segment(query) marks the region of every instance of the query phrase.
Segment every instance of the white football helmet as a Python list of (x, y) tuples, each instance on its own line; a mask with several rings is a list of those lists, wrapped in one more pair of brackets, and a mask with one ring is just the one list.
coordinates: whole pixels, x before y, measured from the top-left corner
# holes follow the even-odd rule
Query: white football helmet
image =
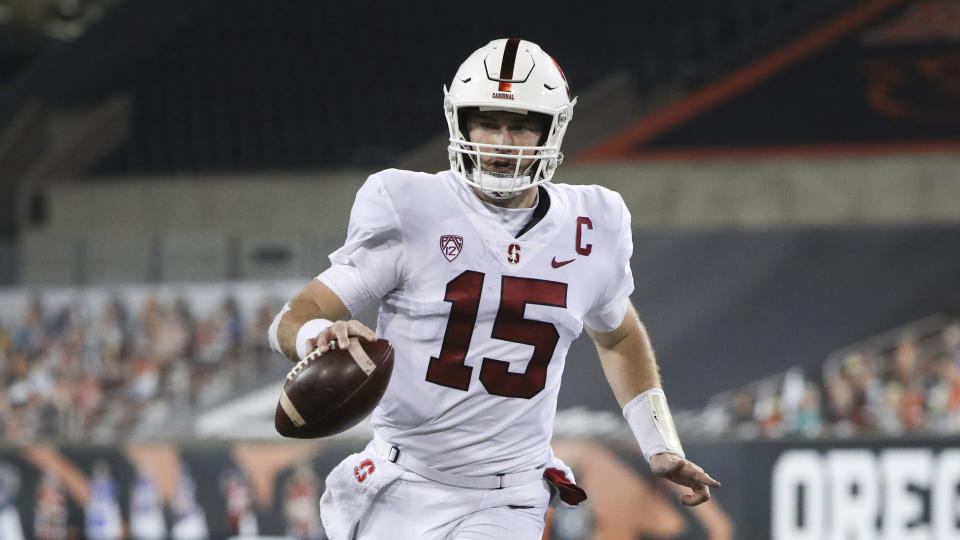
[[(535, 43), (519, 39), (497, 39), (471, 54), (458, 70), (449, 89), (444, 85), (444, 108), (450, 136), (448, 151), (452, 173), (494, 199), (512, 198), (531, 186), (549, 181), (564, 158), (560, 150), (563, 137), (571, 119), (576, 98), (572, 98), (565, 77), (556, 62)], [(549, 123), (538, 146), (512, 146), (476, 143), (469, 141), (464, 113), (471, 109), (505, 111), (524, 114), (539, 113), (548, 118)], [(480, 156), (516, 159), (516, 166), (513, 174), (482, 170)], [(538, 158), (522, 170), (521, 162), (534, 156)]]

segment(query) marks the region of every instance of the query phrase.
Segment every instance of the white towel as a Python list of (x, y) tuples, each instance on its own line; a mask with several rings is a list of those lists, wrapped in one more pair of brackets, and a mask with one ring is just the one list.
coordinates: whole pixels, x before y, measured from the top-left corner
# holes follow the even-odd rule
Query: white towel
[(321, 519), (326, 533), (331, 540), (349, 540), (354, 537), (355, 529), (360, 520), (367, 512), (376, 496), (401, 476), (403, 470), (395, 464), (377, 455), (372, 440), (362, 452), (350, 455), (331, 471), (327, 477), (325, 490), (320, 500)]

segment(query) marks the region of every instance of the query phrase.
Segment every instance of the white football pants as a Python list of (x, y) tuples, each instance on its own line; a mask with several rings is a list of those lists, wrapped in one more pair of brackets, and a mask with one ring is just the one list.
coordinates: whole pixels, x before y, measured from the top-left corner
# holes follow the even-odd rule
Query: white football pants
[(424, 478), (406, 470), (400, 478), (378, 495), (368, 513), (359, 523), (357, 540), (540, 540), (545, 526), (545, 519), (550, 493), (547, 483), (542, 481), (501, 489), (471, 489), (448, 486)]

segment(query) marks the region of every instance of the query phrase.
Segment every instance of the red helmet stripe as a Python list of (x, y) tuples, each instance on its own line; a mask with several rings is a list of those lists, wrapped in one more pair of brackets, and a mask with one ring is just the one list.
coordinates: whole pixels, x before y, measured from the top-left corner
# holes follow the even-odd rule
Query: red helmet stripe
[(559, 65), (553, 58), (548, 55), (548, 57), (557, 69), (564, 81), (566, 81), (565, 75)]
[(500, 72), (500, 76), (499, 91), (504, 92), (510, 92), (513, 85), (509, 82), (501, 82), (504, 80), (512, 80), (517, 51), (521, 39), (511, 38), (507, 42), (504, 52)]
[(568, 99), (572, 99), (572, 95), (570, 91), (569, 85), (567, 82), (565, 75), (557, 62), (553, 58), (548, 55), (548, 57), (557, 69), (561, 76), (564, 82), (567, 95)]

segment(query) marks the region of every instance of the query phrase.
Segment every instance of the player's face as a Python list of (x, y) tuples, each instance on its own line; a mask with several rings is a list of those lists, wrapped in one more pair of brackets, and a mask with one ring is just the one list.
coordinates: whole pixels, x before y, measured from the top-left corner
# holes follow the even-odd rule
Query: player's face
[[(470, 115), (468, 122), (468, 132), (470, 141), (483, 144), (511, 146), (537, 146), (543, 133), (543, 127), (541, 122), (538, 118), (523, 114), (504, 111), (478, 111)], [(499, 158), (495, 156), (480, 156), (481, 170), (512, 174), (516, 171), (517, 163), (516, 159), (504, 158)], [(520, 165), (520, 172), (525, 171), (536, 159), (522, 159)], [(520, 150), (511, 150), (503, 149), (496, 153), (519, 155)]]

